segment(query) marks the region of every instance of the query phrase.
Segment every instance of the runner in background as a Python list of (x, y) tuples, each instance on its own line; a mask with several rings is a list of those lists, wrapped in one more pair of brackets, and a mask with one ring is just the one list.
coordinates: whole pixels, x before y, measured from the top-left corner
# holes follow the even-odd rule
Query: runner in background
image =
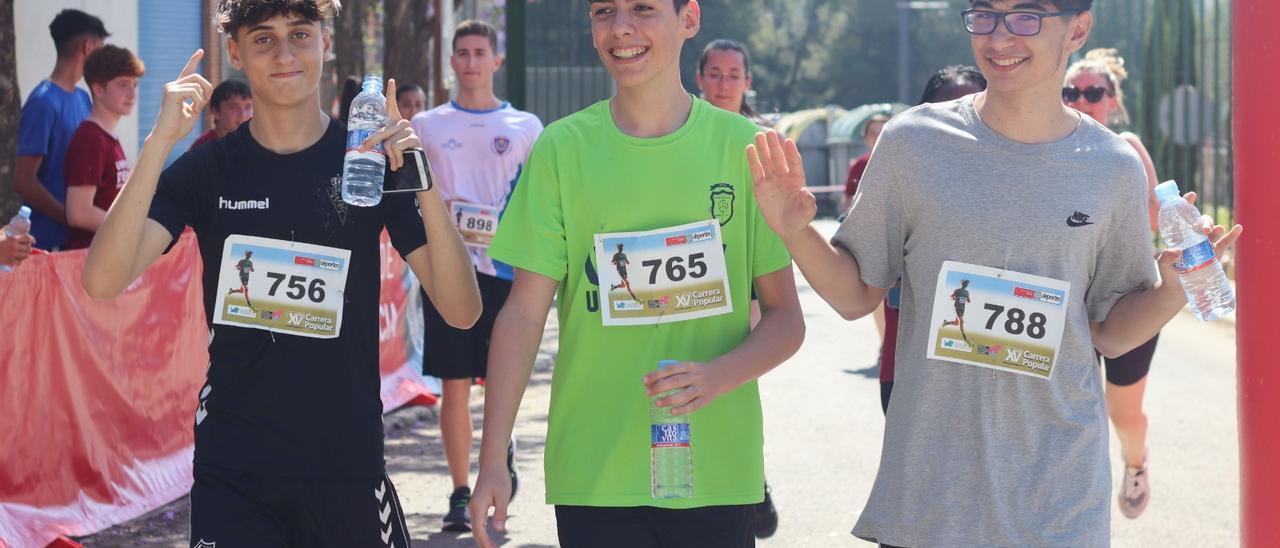
[(69, 226), (67, 250), (87, 248), (129, 174), (129, 162), (115, 133), (119, 119), (132, 113), (136, 101), (138, 80), (144, 75), (144, 64), (127, 49), (105, 44), (86, 59), (84, 77), (93, 95), (93, 106), (88, 117), (74, 133), (68, 146), (63, 172), (67, 187), (66, 213)]
[[(1107, 409), (1120, 443), (1125, 472), (1117, 497), (1122, 516), (1132, 519), (1141, 515), (1150, 501), (1150, 480), (1148, 472), (1148, 450), (1146, 442), (1148, 419), (1142, 408), (1147, 379), (1159, 334), (1140, 346), (1120, 357), (1108, 358), (1100, 357), (1105, 366)], [(1068, 69), (1063, 94), (1064, 103), (1088, 115), (1099, 123), (1112, 127), (1124, 127), (1130, 123), (1121, 83), (1128, 77), (1124, 62), (1115, 49), (1094, 49)], [(1147, 194), (1150, 228), (1157, 232), (1159, 205), (1154, 193), (1158, 180), (1152, 159), (1139, 137), (1125, 130), (1119, 134), (1141, 157), (1146, 174), (1149, 190)]]
[[(702, 90), (704, 99), (713, 105), (724, 110), (739, 113), (761, 126), (765, 125), (749, 104), (747, 97), (753, 81), (750, 56), (745, 46), (736, 40), (716, 39), (707, 44), (700, 55), (698, 70), (695, 76), (698, 87)], [(772, 499), (770, 487), (766, 479), (764, 500), (754, 508), (754, 532), (757, 539), (771, 538), (776, 531), (778, 523), (778, 514)], [(753, 287), (751, 298), (750, 321), (753, 329), (760, 320), (760, 305)]]
[[(214, 87), (195, 71), (205, 52), (197, 50), (175, 80), (165, 85), (160, 111), (130, 177), (92, 243), (81, 280), (88, 295), (102, 300), (116, 297), (165, 252), (188, 226), (193, 227), (203, 263), (203, 297), (210, 333), (208, 378), (195, 404), (190, 546), (410, 547), (410, 540), (396, 491), (386, 473), (378, 352), (381, 237), (384, 231), (440, 311), (454, 326), (467, 327), (480, 316), (481, 303), (466, 252), (437, 191), (387, 195), (374, 207), (353, 207), (341, 199), (342, 174), (349, 133), (321, 110), (319, 87), (330, 46), (330, 1), (221, 0), (215, 15), (231, 65), (244, 72), (256, 100), (256, 116), (228, 136), (186, 152), (166, 169), (164, 160), (198, 122)], [(385, 147), (388, 176), (399, 176), (405, 152), (421, 142), (395, 108), (393, 79), (386, 85), (387, 127), (368, 136), (359, 148)], [(223, 289), (238, 284), (236, 263), (252, 251), (254, 310), (229, 300)]]
[[(880, 349), (879, 374), (882, 411), (886, 414), (893, 390), (901, 299), (902, 295), (900, 280), (891, 288), (877, 313), (883, 313), (883, 324), (877, 324), (881, 327), (882, 343)], [(952, 101), (985, 90), (987, 86), (987, 80), (977, 68), (970, 66), (952, 65), (939, 70), (929, 79), (923, 92), (919, 104), (939, 103)]]
[(253, 101), (250, 89), (246, 84), (237, 80), (225, 80), (216, 86), (209, 101), (209, 109), (213, 122), (213, 127), (200, 136), (190, 147), (193, 148), (222, 137), (236, 130), (243, 122), (247, 121), (253, 117)]
[(397, 107), (403, 119), (412, 120), (417, 114), (426, 110), (426, 105), (427, 99), (424, 91), (418, 84), (408, 84), (397, 89)]
[[(1157, 275), (1145, 212), (1147, 185), (1140, 158), (1128, 144), (1104, 126), (1061, 103), (1067, 58), (1086, 43), (1094, 21), (1090, 0), (1062, 0), (1028, 3), (1017, 0), (976, 0), (962, 13), (976, 62), (988, 80), (988, 90), (950, 102), (916, 107), (887, 123), (849, 216), (830, 243), (812, 226), (817, 200), (805, 187), (802, 158), (794, 142), (772, 133), (759, 135), (749, 153), (762, 213), (790, 250), (811, 286), (843, 317), (852, 320), (872, 312), (899, 277), (903, 284), (903, 309), (893, 410), (886, 418), (884, 446), (876, 481), (852, 534), (885, 546), (1106, 546), (1110, 541), (1110, 481), (1105, 403), (1094, 348), (1116, 357), (1144, 343), (1187, 304), (1174, 265), (1182, 251), (1166, 250), (1159, 257)], [(969, 342), (958, 339), (938, 326), (954, 306), (947, 291), (964, 280), (980, 320), (967, 327)], [(1221, 251), (1241, 234), (1203, 219), (1197, 225)], [(1009, 466), (1009, 458), (1024, 458), (1023, 466)]]
[[(471, 528), (468, 506), (471, 494), (469, 478), (473, 430), (469, 399), (474, 378), (485, 378), (494, 320), (511, 290), (513, 268), (489, 257), (487, 250), (535, 141), (544, 127), (535, 115), (515, 109), (494, 95), (494, 78), (503, 61), (497, 50), (498, 32), (490, 23), (468, 19), (458, 24), (453, 33), (451, 64), (458, 86), (456, 99), (413, 117), (412, 126), (424, 141), (424, 147), (442, 198), (448, 205), (471, 258), (483, 303), (481, 319), (469, 329), (454, 329), (426, 298), (423, 302), (426, 352), (423, 357), (423, 373), (442, 379), (443, 387), (440, 404), (441, 437), (453, 486), (442, 528), (447, 531), (466, 532)], [(507, 447), (506, 462), (513, 497), (518, 485), (514, 436)], [(409, 94), (401, 95), (402, 103), (418, 101)]]
[[(681, 85), (679, 60), (683, 44), (699, 32), (701, 5), (691, 0), (592, 1), (588, 7), (594, 47), (616, 85), (616, 95), (552, 124), (538, 141), (489, 252), (518, 269), (512, 293), (497, 319), (491, 353), (479, 474), (472, 511), (477, 520), (476, 539), (487, 548), (495, 545), (483, 525), (491, 507), (496, 529), (504, 531), (509, 497), (503, 455), (554, 299), (559, 316), (560, 335), (546, 439), (546, 502), (555, 506), (560, 544), (567, 548), (609, 546), (752, 546), (754, 507), (763, 500), (763, 431), (757, 379), (792, 355), (801, 344), (804, 328), (789, 257), (756, 208), (744, 151), (759, 126), (692, 96)], [(651, 471), (651, 404), (690, 418), (693, 490), (692, 498), (654, 498)], [(633, 289), (642, 303), (603, 290), (618, 281), (607, 263), (618, 242), (626, 242)], [(757, 330), (750, 329), (748, 296), (753, 282), (759, 294), (763, 315)], [(658, 370), (661, 360), (680, 360)]]

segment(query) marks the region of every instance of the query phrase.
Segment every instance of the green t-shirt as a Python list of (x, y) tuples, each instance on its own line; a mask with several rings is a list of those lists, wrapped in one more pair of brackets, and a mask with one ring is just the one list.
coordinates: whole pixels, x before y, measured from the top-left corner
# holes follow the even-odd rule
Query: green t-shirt
[[(655, 500), (650, 495), (650, 423), (643, 379), (663, 359), (707, 361), (737, 348), (749, 333), (749, 304), (752, 279), (789, 266), (791, 259), (778, 237), (767, 226), (756, 205), (745, 150), (758, 128), (745, 118), (695, 99), (688, 121), (674, 133), (659, 138), (637, 139), (616, 129), (606, 100), (550, 125), (536, 143), (489, 250), (490, 257), (561, 282), (557, 299), (561, 333), (558, 357), (554, 372), (546, 449), (547, 503), (557, 505), (692, 507), (756, 503), (763, 499), (763, 438), (758, 386), (751, 381), (691, 415), (691, 440), (694, 465), (694, 499)], [(653, 230), (714, 218), (720, 220), (733, 312), (728, 314), (667, 324), (604, 327), (597, 269), (594, 247), (595, 234)]]

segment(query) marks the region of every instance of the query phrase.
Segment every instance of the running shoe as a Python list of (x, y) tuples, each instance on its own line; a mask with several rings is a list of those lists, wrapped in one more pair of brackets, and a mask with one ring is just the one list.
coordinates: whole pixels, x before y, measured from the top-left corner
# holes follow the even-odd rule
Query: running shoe
[(771, 490), (766, 482), (765, 487), (764, 500), (754, 506), (754, 536), (758, 539), (765, 539), (773, 536), (777, 529), (778, 523), (778, 515), (771, 498)]
[(507, 465), (511, 481), (511, 495), (509, 500), (513, 500), (518, 490), (519, 484), (519, 474), (515, 459), (516, 447), (516, 439), (512, 435), (507, 452)]
[(1144, 458), (1143, 466), (1139, 467), (1126, 466), (1118, 498), (1118, 505), (1121, 512), (1126, 518), (1135, 519), (1142, 514), (1150, 500), (1150, 489), (1148, 469), (1148, 464)]
[(443, 525), (442, 530), (449, 532), (466, 532), (471, 531), (471, 522), (468, 508), (471, 498), (471, 491), (469, 487), (465, 486), (456, 489), (449, 497), (449, 510), (443, 519)]

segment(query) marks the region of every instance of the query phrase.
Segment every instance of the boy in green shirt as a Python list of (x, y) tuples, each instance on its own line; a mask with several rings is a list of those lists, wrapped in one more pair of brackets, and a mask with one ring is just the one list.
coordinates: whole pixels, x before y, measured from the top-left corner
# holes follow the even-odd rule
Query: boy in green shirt
[[(479, 476), (471, 507), (478, 543), (493, 546), (483, 525), (492, 507), (496, 529), (504, 530), (510, 484), (505, 465), (506, 447), (552, 301), (556, 297), (562, 335), (554, 376), (546, 449), (547, 503), (555, 505), (562, 546), (752, 546), (751, 507), (763, 499), (761, 411), (756, 379), (792, 355), (803, 341), (804, 327), (788, 253), (764, 222), (756, 204), (744, 150), (758, 129), (749, 120), (693, 98), (680, 84), (679, 55), (684, 42), (698, 32), (701, 15), (697, 0), (642, 1), (617, 0), (590, 2), (593, 44), (617, 85), (617, 95), (549, 126), (536, 144), (488, 253), (516, 268), (514, 287), (493, 329)], [(691, 498), (655, 499), (651, 492), (649, 399), (672, 390), (679, 391), (656, 401), (677, 415), (689, 415), (693, 465)], [(618, 244), (626, 245), (630, 292), (601, 290), (623, 283), (612, 259)], [(759, 329), (749, 329), (748, 303), (753, 282), (764, 310)], [(681, 362), (655, 372), (657, 363), (666, 358)]]

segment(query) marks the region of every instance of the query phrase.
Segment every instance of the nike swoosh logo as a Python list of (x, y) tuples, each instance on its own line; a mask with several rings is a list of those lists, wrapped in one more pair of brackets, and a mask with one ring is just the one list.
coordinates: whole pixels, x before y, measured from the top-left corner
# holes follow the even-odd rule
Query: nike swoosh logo
[(1072, 227), (1081, 227), (1090, 225), (1095, 224), (1092, 222), (1086, 222), (1088, 221), (1083, 222), (1075, 221), (1071, 218), (1068, 218), (1066, 222), (1067, 226)]

